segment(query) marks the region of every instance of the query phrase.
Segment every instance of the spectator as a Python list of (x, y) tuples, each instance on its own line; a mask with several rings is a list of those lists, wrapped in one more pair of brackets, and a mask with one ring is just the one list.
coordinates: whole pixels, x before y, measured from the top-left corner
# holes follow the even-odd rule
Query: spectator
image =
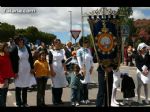
[(129, 63), (129, 66), (134, 66), (133, 61), (133, 50), (132, 46), (129, 45), (127, 49), (127, 56), (128, 54), (127, 58), (128, 56), (127, 61), (127, 66)]
[(16, 46), (13, 38), (9, 38), (8, 47), (10, 52), (15, 46)]
[(147, 104), (149, 103), (148, 96), (148, 83), (150, 83), (150, 55), (148, 51), (147, 50), (147, 45), (145, 43), (141, 43), (138, 45), (137, 52), (137, 53), (135, 57), (135, 61), (137, 69), (137, 83), (138, 81), (137, 89), (138, 99), (138, 103), (142, 104), (142, 101), (140, 96), (141, 94), (141, 89), (142, 85), (144, 86), (145, 98), (145, 103)]
[(66, 59), (70, 58), (72, 55), (73, 54), (71, 54), (73, 50), (74, 52), (74, 48), (72, 46), (72, 42), (67, 42), (66, 45), (65, 49), (64, 47)]
[(72, 101), (71, 105), (74, 106), (79, 106), (80, 98), (80, 92), (82, 88), (82, 84), (80, 80), (83, 80), (84, 78), (84, 74), (80, 74), (79, 71), (80, 73), (80, 68), (78, 64), (74, 64), (73, 67), (73, 71), (74, 71), (71, 76), (71, 81), (70, 85), (71, 91), (71, 103)]
[(79, 41), (79, 43), (81, 47), (81, 48), (77, 50), (77, 60), (80, 68), (82, 72), (85, 72), (85, 76), (83, 82), (82, 80), (83, 88), (83, 89), (81, 93), (81, 101), (82, 103), (86, 103), (86, 104), (90, 103), (88, 96), (88, 86), (90, 82), (91, 84), (91, 76), (93, 69), (93, 57), (92, 57), (90, 49), (88, 48), (89, 46), (89, 40), (86, 38), (84, 38), (84, 42), (82, 37)]
[(14, 78), (15, 76), (14, 71), (13, 73), (11, 61), (9, 55), (9, 51), (8, 44), (3, 42), (0, 42), (0, 107), (3, 106), (1, 107), (6, 107), (7, 95), (9, 84), (9, 79), (13, 77)]
[(28, 87), (30, 87), (35, 84), (36, 84), (36, 82), (35, 78), (33, 74), (34, 74), (33, 58), (32, 57), (31, 51), (29, 47), (25, 45), (24, 41), (22, 37), (23, 36), (18, 36), (15, 40), (16, 46), (11, 52), (10, 54), (13, 68), (13, 70), (16, 74), (15, 82), (14, 82), (16, 87), (15, 91), (16, 101), (16, 105), (19, 107), (28, 107), (27, 100), (27, 91)]
[(46, 55), (44, 51), (40, 51), (39, 53), (38, 60), (35, 61), (34, 66), (35, 75), (37, 83), (37, 106), (45, 106), (45, 92), (48, 76), (49, 78), (49, 68), (48, 63), (46, 59)]
[(61, 43), (60, 39), (55, 39), (53, 43), (54, 46), (52, 47), (55, 49), (51, 49), (51, 51), (49, 53), (49, 61), (51, 72), (52, 88), (52, 101), (54, 105), (62, 104), (63, 103), (61, 99), (62, 98), (63, 88), (67, 86), (68, 84), (68, 82), (67, 82), (65, 74), (66, 74), (66, 69), (64, 57), (65, 57), (65, 52), (62, 48), (61, 50)]
[(71, 76), (71, 75), (73, 71), (73, 66), (74, 64), (78, 64), (76, 55), (76, 51), (72, 51), (72, 56), (66, 60), (65, 65), (66, 63), (66, 68), (69, 68), (69, 74), (67, 70), (67, 76), (66, 77), (69, 84), (70, 84)]
[(44, 42), (41, 42), (41, 45), (37, 48), (38, 52), (43, 51), (46, 53), (47, 56), (48, 52), (46, 46)]

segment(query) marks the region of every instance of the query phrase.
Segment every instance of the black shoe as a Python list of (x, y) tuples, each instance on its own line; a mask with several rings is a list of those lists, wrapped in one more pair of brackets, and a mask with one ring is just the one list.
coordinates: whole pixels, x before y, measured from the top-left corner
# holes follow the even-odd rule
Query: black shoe
[(44, 104), (40, 104), (42, 105), (36, 105), (39, 107), (46, 107), (48, 105)]
[(53, 103), (53, 105), (59, 105), (59, 103)]
[(16, 105), (16, 107), (24, 107), (21, 105)]
[(64, 104), (61, 100), (59, 103), (60, 104)]

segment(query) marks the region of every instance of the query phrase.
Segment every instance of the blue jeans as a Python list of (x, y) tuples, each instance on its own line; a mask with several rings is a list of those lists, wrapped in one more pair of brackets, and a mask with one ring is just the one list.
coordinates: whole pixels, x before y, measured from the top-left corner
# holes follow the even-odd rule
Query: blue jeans
[(0, 88), (0, 107), (6, 107), (6, 102), (7, 96), (8, 88)]
[(71, 102), (77, 102), (75, 101), (79, 102), (80, 100), (80, 89), (77, 89), (71, 88)]
[[(96, 107), (100, 107), (105, 106), (103, 107), (107, 106), (107, 92), (106, 83), (105, 76), (105, 72), (101, 69), (102, 70), (98, 70), (98, 81), (99, 85), (97, 97), (96, 102)], [(113, 72), (109, 72), (111, 73), (108, 73), (108, 81), (109, 95), (109, 106), (111, 102), (112, 87), (113, 83)]]

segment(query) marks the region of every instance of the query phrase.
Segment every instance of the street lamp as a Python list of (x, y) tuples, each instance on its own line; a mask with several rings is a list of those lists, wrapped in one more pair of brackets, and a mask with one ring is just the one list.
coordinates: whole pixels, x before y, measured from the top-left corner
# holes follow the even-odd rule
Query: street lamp
[[(124, 65), (124, 45), (126, 37), (127, 36), (123, 30), (128, 30), (124, 28), (126, 27), (125, 26), (126, 20), (125, 22), (126, 18), (125, 20), (126, 16), (126, 10), (125, 12), (124, 8), (122, 8), (118, 10), (118, 13), (120, 17), (121, 21), (121, 32), (122, 42), (121, 46), (122, 50), (122, 62)], [(126, 26), (127, 26), (127, 25), (126, 24)]]
[[(68, 11), (70, 14), (70, 30), (69, 33), (72, 29), (72, 11)], [(70, 34), (70, 40), (72, 43), (72, 36)]]

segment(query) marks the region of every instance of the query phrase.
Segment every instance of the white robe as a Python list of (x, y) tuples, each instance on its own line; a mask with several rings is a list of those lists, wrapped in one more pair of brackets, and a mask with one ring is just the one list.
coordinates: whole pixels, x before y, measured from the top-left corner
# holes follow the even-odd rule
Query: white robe
[(121, 77), (120, 79), (121, 75), (121, 74), (119, 70), (116, 72), (117, 71), (113, 71), (113, 88), (117, 88), (120, 87)]
[(88, 49), (88, 52), (84, 52), (84, 48), (82, 46), (81, 48), (77, 50), (77, 57), (78, 63), (80, 68), (83, 68), (85, 64), (86, 74), (84, 80), (82, 80), (80, 81), (84, 84), (90, 83), (93, 83), (90, 72), (91, 66), (93, 66), (93, 58), (91, 54), (90, 49)]
[(36, 81), (34, 75), (30, 73), (31, 69), (29, 61), (29, 54), (27, 50), (27, 47), (24, 52), (23, 52), (18, 49), (19, 63), (19, 67), (18, 76), (15, 80), (15, 82), (14, 82), (16, 87), (31, 87), (31, 86), (36, 84)]
[(143, 83), (143, 84), (147, 84), (150, 83), (150, 71), (149, 71), (147, 76), (143, 75), (143, 74), (138, 68), (137, 71), (137, 75), (141, 80)]
[(65, 55), (65, 51), (62, 49), (60, 50), (51, 50), (51, 51), (53, 55), (53, 61), (52, 66), (53, 64), (53, 69), (56, 74), (54, 77), (51, 77), (52, 83), (52, 87), (57, 88), (62, 88), (67, 86), (68, 84), (67, 79), (66, 81), (66, 77), (64, 73), (64, 68), (62, 63), (62, 59), (63, 60)]

